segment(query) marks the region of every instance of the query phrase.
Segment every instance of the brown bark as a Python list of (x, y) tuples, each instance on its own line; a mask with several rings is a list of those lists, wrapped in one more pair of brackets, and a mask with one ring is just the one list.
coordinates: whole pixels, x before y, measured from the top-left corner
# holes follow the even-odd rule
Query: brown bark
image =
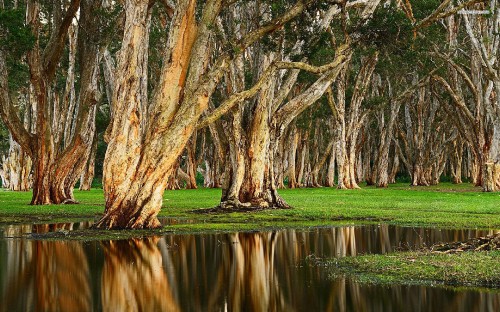
[(196, 156), (197, 140), (197, 133), (196, 130), (187, 145), (186, 150), (186, 171), (188, 178), (186, 189), (196, 189), (197, 187), (196, 178), (198, 163)]
[(452, 154), (450, 158), (451, 171), (452, 183), (457, 184), (461, 184), (462, 182), (462, 174), (463, 152), (463, 141), (459, 140), (462, 138), (459, 138), (453, 142)]
[(389, 178), (389, 183), (392, 184), (396, 183), (396, 177), (398, 173), (400, 165), (399, 156), (397, 152), (397, 147), (395, 146), (394, 148), (392, 165), (390, 169)]
[(330, 187), (336, 186), (335, 185), (335, 180), (334, 182), (335, 172), (336, 155), (337, 151), (335, 150), (335, 146), (336, 145), (332, 146), (332, 153), (330, 154), (330, 158), (328, 164), (327, 178), (326, 179), (325, 186)]
[(491, 192), (500, 191), (500, 164), (492, 163), (486, 163), (485, 166), (484, 171), (485, 173), (483, 190), (486, 192)]
[(225, 151), (229, 148), (227, 142), (222, 138), (226, 138), (221, 134), (222, 128), (218, 121), (209, 125), (209, 136), (207, 132), (207, 137), (211, 138), (211, 143), (208, 148), (203, 155), (204, 157), (205, 168), (202, 172), (204, 176), (204, 187), (215, 188), (219, 188), (222, 184), (221, 179), (223, 175), (223, 171), (225, 160)]

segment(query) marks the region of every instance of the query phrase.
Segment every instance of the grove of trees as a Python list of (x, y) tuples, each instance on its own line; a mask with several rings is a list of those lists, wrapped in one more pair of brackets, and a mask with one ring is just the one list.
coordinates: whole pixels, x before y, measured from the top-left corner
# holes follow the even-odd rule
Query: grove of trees
[(93, 182), (102, 179), (106, 210), (94, 227), (109, 229), (160, 227), (157, 215), (161, 208), (165, 189), (196, 188), (198, 184), (222, 189), (220, 208), (240, 210), (290, 207), (279, 194), (279, 188), (318, 187), (357, 189), (363, 183), (384, 188), (400, 179), (414, 186), (430, 186), (448, 178), (453, 183), (470, 182), (488, 192), (500, 191), (500, 75), (499, 65), (500, 3), (496, 0), (279, 0), (275, 1), (197, 0), (0, 0), (0, 141), (2, 187), (17, 191), (33, 190), (32, 205), (77, 203), (72, 189), (89, 190)]

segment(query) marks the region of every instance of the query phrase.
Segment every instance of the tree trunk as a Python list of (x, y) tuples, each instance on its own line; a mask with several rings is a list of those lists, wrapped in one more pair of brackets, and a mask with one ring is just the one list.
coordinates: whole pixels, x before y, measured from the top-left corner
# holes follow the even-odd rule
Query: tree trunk
[(376, 64), (378, 59), (378, 54), (365, 59), (359, 72), (356, 79), (349, 109), (348, 114), (346, 114), (346, 93), (349, 71), (349, 66), (346, 66), (337, 83), (337, 100), (335, 101), (333, 95), (329, 92), (328, 102), (337, 119), (337, 125), (335, 134), (337, 139), (336, 146), (338, 153), (337, 157), (339, 182), (338, 183), (338, 189), (359, 189), (356, 179), (356, 150), (358, 138), (361, 129), (365, 122), (366, 115), (362, 110), (361, 106), (368, 88)]
[[(248, 128), (244, 129), (242, 122), (242, 116), (238, 110), (233, 113), (233, 135), (230, 141), (230, 160), (231, 168), (224, 184), (220, 207), (232, 209), (273, 208), (289, 208), (288, 204), (278, 195), (274, 178), (273, 165), (274, 150), (270, 148), (271, 141), (269, 107), (274, 98), (274, 80), (270, 79), (263, 87), (258, 97), (249, 122)], [(275, 56), (271, 55), (265, 55), (262, 64), (262, 68), (268, 68)], [(242, 139), (243, 135), (247, 139)]]
[(396, 150), (396, 147), (395, 147), (392, 165), (390, 170), (389, 179), (389, 183), (392, 184), (396, 183), (396, 177), (399, 170), (400, 163), (399, 160), (399, 156)]
[(334, 181), (335, 175), (335, 163), (336, 157), (335, 159), (336, 151), (334, 146), (332, 146), (332, 152), (331, 152), (329, 161), (328, 166), (327, 176), (325, 186), (330, 187), (336, 186), (335, 185), (335, 179)]
[(451, 171), (452, 183), (455, 184), (461, 184), (462, 182), (462, 173), (463, 151), (463, 143), (459, 138), (453, 142), (453, 147), (452, 154), (450, 158)]
[(389, 181), (389, 151), (391, 144), (393, 136), (395, 122), (399, 112), (400, 105), (401, 104), (393, 100), (390, 107), (390, 115), (389, 120), (385, 126), (384, 130), (381, 134), (381, 139), (380, 146), (378, 154), (377, 179), (377, 187), (382, 187), (387, 188)]
[(92, 186), (92, 184), (95, 174), (95, 162), (96, 158), (97, 146), (98, 141), (97, 132), (95, 132), (94, 137), (89, 156), (82, 174), (81, 175), (80, 180), (80, 184), (79, 189), (85, 191), (90, 191)]
[(288, 187), (292, 190), (300, 186), (297, 184), (296, 161), (297, 150), (299, 141), (299, 133), (295, 125), (293, 125), (293, 129), (290, 134), (290, 139), (288, 163)]
[(196, 149), (197, 137), (196, 132), (194, 132), (192, 137), (188, 143), (186, 149), (186, 171), (188, 179), (186, 186), (187, 189), (197, 189), (196, 177), (197, 171)]
[(22, 151), (20, 145), (15, 142), (10, 135), (10, 144), (8, 157), (3, 157), (2, 165), (3, 175), (3, 187), (13, 191), (28, 191), (31, 187), (31, 172), (32, 162), (30, 157), (26, 153)]

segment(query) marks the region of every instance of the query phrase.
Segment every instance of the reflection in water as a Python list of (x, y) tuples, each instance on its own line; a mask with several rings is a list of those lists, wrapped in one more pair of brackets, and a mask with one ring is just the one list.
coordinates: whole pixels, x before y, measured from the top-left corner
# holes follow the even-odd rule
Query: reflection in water
[(135, 239), (103, 242), (102, 245), (104, 250), (105, 258), (104, 268), (102, 274), (102, 285), (101, 289), (103, 310), (108, 311), (180, 311), (171, 294), (171, 290), (165, 273), (162, 267), (162, 256), (157, 244), (158, 238), (154, 238)]
[[(87, 311), (91, 309), (91, 291), (89, 281), (89, 268), (87, 259), (81, 244), (75, 244), (71, 242), (60, 242), (17, 240), (6, 240), (7, 257), (2, 274), (6, 276), (3, 282), (2, 299), (5, 305), (2, 309), (14, 311), (23, 310), (30, 311), (36, 306), (36, 310), (45, 311)], [(11, 237), (18, 237), (23, 233), (30, 232), (26, 226), (9, 226), (4, 229), (4, 236)], [(43, 228), (39, 227), (31, 231), (43, 232)]]
[(307, 265), (304, 260), (309, 257), (340, 257), (368, 253), (386, 253), (395, 249), (416, 248), (438, 242), (461, 240), (493, 233), (473, 231), (454, 231), (406, 228), (387, 226), (328, 228), (305, 231), (290, 230), (271, 232), (200, 235), (167, 235), (162, 237), (85, 243), (73, 241), (38, 241), (15, 238), (23, 233), (65, 230), (70, 230), (76, 226), (66, 224), (47, 226), (9, 226), (2, 229), (4, 239), (0, 240), (0, 311), (88, 311), (95, 310), (118, 311), (300, 311), (425, 311), (429, 310), (478, 311), (500, 311), (500, 293), (490, 292), (446, 290), (442, 288), (418, 286), (392, 286), (362, 285), (345, 278), (329, 280), (324, 267)]

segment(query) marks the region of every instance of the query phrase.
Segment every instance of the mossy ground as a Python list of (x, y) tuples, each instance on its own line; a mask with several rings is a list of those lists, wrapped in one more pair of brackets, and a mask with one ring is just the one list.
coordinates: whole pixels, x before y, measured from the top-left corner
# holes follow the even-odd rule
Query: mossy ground
[[(273, 228), (343, 225), (352, 224), (384, 223), (408, 226), (422, 226), (448, 228), (500, 228), (500, 193), (485, 193), (469, 184), (457, 185), (443, 183), (438, 186), (428, 187), (412, 187), (402, 184), (391, 185), (388, 189), (380, 189), (373, 187), (366, 187), (360, 190), (339, 190), (331, 188), (280, 190), (280, 194), (292, 205), (293, 209), (268, 210), (253, 212), (239, 212), (219, 214), (202, 214), (194, 212), (216, 206), (220, 200), (221, 189), (207, 189), (166, 191), (160, 217), (174, 218), (181, 221), (176, 224), (167, 226), (168, 230), (183, 232), (258, 230)], [(21, 223), (47, 223), (72, 222), (99, 218), (104, 209), (104, 200), (102, 190), (94, 189), (90, 191), (75, 191), (75, 197), (81, 204), (74, 205), (29, 206), (31, 193), (0, 191), (0, 223), (6, 224)]]
[(440, 254), (421, 251), (417, 252), (403, 252), (384, 255), (366, 255), (355, 257), (350, 257), (330, 260), (326, 262), (332, 276), (345, 275), (352, 277), (361, 282), (367, 283), (384, 284), (427, 285), (439, 285), (456, 286), (500, 288), (500, 251), (482, 252), (465, 252), (453, 254)]

